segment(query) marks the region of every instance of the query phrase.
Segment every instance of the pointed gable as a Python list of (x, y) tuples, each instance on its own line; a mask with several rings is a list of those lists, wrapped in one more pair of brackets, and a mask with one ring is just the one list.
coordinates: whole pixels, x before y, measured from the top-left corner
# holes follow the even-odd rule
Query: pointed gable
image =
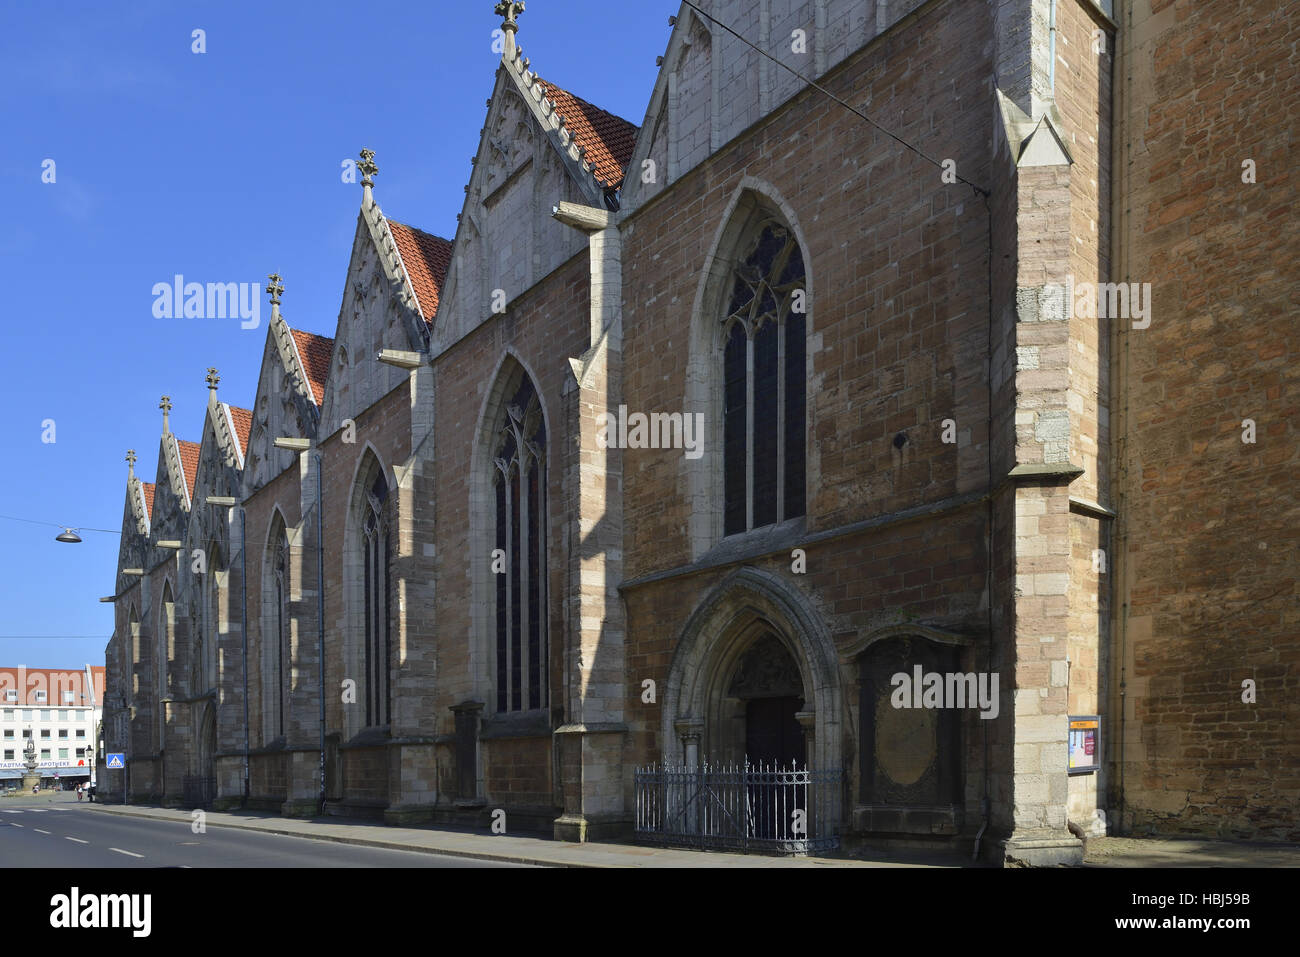
[(220, 507), (207, 507), (212, 498), (239, 498), (243, 482), (244, 456), (240, 446), (247, 440), (241, 441), (235, 422), (235, 411), (242, 414), (238, 417), (251, 419), (251, 413), (242, 409), (235, 409), (217, 399), (216, 389), (210, 386), (202, 436), (198, 449), (197, 469), (193, 477), (187, 475), (192, 505), (183, 537), (187, 550), (206, 547), (211, 542), (225, 541), (225, 511)]
[[(442, 302), (441, 278), (447, 270), (439, 262), (444, 251), (443, 240), (402, 225), (388, 222), (368, 185), (364, 190), (335, 335), (319, 413), (319, 435), (323, 438), (333, 434), (347, 418), (353, 418), (409, 379), (408, 371), (376, 361), (376, 356), (384, 349), (427, 353), (431, 333), (430, 316), (424, 315), (424, 308), (435, 308), (431, 295)], [(417, 292), (416, 277), (423, 277), (424, 292)], [(399, 248), (399, 238), (408, 245), (405, 250)]]
[(439, 301), (451, 259), (452, 245), (451, 241), (395, 221), (389, 218), (387, 222), (401, 260), (420, 306), (425, 322), (431, 325), (438, 308)]
[(495, 314), (497, 298), (503, 293), (508, 304), (584, 249), (586, 238), (552, 218), (551, 208), (563, 202), (609, 210), (618, 209), (618, 194), (637, 143), (638, 128), (632, 123), (605, 110), (532, 72), (520, 49), (503, 53), (478, 146), (443, 281), (438, 290), (438, 316), (431, 328), (429, 349), (435, 356)]
[(267, 331), (253, 404), (245, 424), (239, 425), (245, 432), (240, 482), (241, 496), (250, 495), (293, 464), (295, 457), (291, 451), (274, 448), (274, 437), (316, 438), (318, 432), (320, 409), (324, 399), (334, 343), (330, 338), (292, 329), (276, 304), (273, 309)]

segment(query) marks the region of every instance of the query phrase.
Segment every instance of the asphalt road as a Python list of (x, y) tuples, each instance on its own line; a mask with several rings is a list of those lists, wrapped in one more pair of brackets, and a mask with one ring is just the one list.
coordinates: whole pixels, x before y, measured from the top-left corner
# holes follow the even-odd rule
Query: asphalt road
[(194, 834), (189, 823), (153, 820), (101, 813), (77, 802), (74, 793), (59, 793), (0, 799), (0, 867), (104, 868), (213, 867), (270, 868), (281, 867), (331, 868), (338, 867), (434, 868), (524, 866), (442, 855), (375, 848), (211, 826), (202, 834)]

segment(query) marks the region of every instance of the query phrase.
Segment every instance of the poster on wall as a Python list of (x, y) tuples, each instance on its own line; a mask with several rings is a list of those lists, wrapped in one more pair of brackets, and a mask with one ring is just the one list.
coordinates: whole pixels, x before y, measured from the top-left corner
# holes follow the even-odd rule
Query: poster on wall
[(1098, 715), (1068, 716), (1068, 774), (1094, 773), (1100, 766), (1100, 719)]

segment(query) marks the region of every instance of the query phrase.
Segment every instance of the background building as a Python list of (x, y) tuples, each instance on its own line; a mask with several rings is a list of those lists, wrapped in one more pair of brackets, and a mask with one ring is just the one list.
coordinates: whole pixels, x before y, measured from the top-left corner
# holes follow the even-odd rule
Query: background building
[(36, 748), (39, 772), (45, 785), (74, 786), (80, 783), (89, 783), (94, 765), (94, 749), (97, 743), (97, 729), (102, 717), (105, 670), (103, 666), (87, 665), (80, 670), (37, 669), (24, 666), (0, 667), (0, 782), (5, 786), (16, 786), (23, 774), (23, 752), (28, 740), (33, 740)]

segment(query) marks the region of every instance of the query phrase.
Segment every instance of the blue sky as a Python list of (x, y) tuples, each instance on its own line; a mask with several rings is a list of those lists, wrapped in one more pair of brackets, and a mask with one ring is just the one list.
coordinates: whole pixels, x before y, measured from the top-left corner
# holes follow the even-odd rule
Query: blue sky
[[(493, 1), (252, 3), (97, 2), (7, 5), (0, 45), (0, 170), (6, 204), (0, 216), (0, 280), (3, 284), (0, 441), (10, 454), (0, 473), (0, 515), (89, 528), (118, 529), (124, 504), (127, 448), (137, 449), (142, 479), (153, 481), (161, 426), (160, 395), (173, 396), (172, 427), (181, 438), (200, 441), (207, 366), (221, 370), (220, 397), (234, 405), (251, 406), (265, 334), (266, 304), (258, 329), (241, 329), (238, 319), (155, 319), (151, 288), (179, 273), (199, 282), (262, 282), (273, 269), (284, 275), (284, 313), (292, 326), (333, 336), (362, 188), (341, 182), (341, 163), (364, 146), (376, 150), (376, 198), (390, 217), (451, 238), (495, 72)], [(112, 627), (112, 606), (96, 600), (112, 593), (119, 537), (87, 530), (80, 545), (55, 543), (56, 527), (0, 519), (0, 666), (65, 667), (102, 662)], [(585, 0), (529, 0), (517, 35), (526, 55), (545, 78), (640, 125), (678, 6), (676, 0), (616, 5)], [(206, 53), (192, 53), (194, 29), (205, 30)], [(54, 183), (41, 182), (46, 159), (54, 159)], [(54, 443), (42, 442), (46, 419), (54, 420)]]

